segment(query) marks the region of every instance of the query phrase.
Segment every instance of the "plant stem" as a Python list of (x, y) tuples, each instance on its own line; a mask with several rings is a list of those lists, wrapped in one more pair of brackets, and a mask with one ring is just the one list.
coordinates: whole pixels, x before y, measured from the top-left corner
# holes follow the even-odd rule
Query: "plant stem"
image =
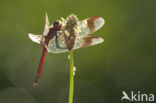
[(74, 62), (73, 55), (73, 51), (69, 51), (69, 55), (70, 59), (69, 57), (70, 63), (70, 81), (69, 94), (69, 103), (73, 103), (73, 98), (74, 84)]

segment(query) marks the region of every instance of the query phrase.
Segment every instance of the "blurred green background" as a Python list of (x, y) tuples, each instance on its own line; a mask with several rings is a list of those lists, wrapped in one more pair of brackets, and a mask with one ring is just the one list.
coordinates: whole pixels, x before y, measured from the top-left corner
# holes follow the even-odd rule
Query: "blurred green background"
[(68, 103), (69, 73), (69, 62), (67, 58), (68, 53), (58, 54), (47, 54), (41, 78), (40, 77), (39, 87), (33, 87), (33, 83), (37, 69), (42, 50), (40, 45), (34, 43), (29, 39), (27, 34), (30, 33), (42, 34), (44, 28), (45, 12), (47, 12), (51, 23), (55, 20), (59, 20), (61, 16), (66, 18), (71, 13), (77, 14), (80, 19), (84, 19), (88, 17), (99, 16), (104, 18), (106, 23), (100, 30), (93, 34), (104, 38), (106, 42), (95, 46), (84, 48), (74, 51), (75, 65), (77, 68), (75, 79), (75, 84), (74, 103), (121, 103), (122, 91), (125, 90), (128, 94), (131, 91), (145, 93), (152, 93), (156, 95), (156, 53), (156, 47), (155, 49), (156, 41), (156, 1), (154, 0), (1, 0), (0, 5), (0, 79), (0, 103)]

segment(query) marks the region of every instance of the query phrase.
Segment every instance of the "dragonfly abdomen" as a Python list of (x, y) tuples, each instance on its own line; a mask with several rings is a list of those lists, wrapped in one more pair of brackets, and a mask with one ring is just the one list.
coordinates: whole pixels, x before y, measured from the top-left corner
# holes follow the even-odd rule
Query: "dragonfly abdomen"
[(42, 56), (41, 56), (38, 68), (37, 74), (34, 82), (34, 86), (37, 86), (38, 84), (39, 79), (42, 72), (43, 66), (44, 63), (47, 50), (44, 44), (43, 45)]

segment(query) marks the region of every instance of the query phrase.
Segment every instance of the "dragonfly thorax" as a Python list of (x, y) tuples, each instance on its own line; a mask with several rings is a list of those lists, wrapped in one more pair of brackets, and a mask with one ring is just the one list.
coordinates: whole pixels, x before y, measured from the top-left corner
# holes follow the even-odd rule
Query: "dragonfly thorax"
[(50, 40), (54, 38), (56, 35), (57, 37), (57, 32), (61, 30), (61, 26), (58, 21), (56, 21), (53, 23), (53, 27), (49, 28), (49, 32), (48, 32), (47, 36), (44, 36), (45, 40), (45, 44), (48, 45)]

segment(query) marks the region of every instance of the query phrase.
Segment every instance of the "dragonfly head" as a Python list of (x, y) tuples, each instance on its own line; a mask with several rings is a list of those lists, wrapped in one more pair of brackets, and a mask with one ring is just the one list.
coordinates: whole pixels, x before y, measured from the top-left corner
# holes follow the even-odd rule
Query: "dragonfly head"
[(61, 26), (59, 22), (60, 21), (54, 21), (53, 23), (53, 27), (58, 30), (62, 27)]

